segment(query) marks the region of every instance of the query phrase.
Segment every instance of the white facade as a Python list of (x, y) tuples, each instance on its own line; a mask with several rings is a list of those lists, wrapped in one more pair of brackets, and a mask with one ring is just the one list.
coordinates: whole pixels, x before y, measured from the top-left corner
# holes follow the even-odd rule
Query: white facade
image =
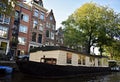
[[(52, 58), (56, 59), (56, 64), (59, 65), (65, 65), (80, 66), (90, 66), (95, 67), (93, 66), (98, 67), (108, 67), (108, 65), (107, 58), (102, 58), (94, 56), (90, 56), (82, 54), (80, 54), (68, 51), (62, 50), (53, 50), (49, 51), (38, 51), (30, 54), (30, 61), (40, 62), (41, 58), (45, 57), (46, 58)], [(67, 58), (67, 53), (69, 55)]]

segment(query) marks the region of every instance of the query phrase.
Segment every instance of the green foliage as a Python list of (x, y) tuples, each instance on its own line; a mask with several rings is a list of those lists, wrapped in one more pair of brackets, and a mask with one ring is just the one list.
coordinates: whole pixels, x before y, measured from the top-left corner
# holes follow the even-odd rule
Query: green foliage
[[(0, 12), (6, 15), (10, 16), (14, 13), (12, 13), (14, 10), (14, 6), (17, 1), (18, 0), (1, 0), (0, 3)], [(8, 1), (9, 1), (9, 2), (8, 3)]]
[(106, 53), (104, 54), (106, 54), (111, 57), (109, 58), (112, 60), (116, 60), (120, 61), (120, 41), (118, 40), (117, 40), (111, 44), (113, 45), (108, 47), (105, 46), (104, 48), (106, 51)]
[(67, 46), (71, 46), (74, 47), (79, 46), (86, 47), (87, 53), (90, 53), (90, 50), (91, 46), (99, 47), (100, 48), (101, 56), (104, 51), (104, 46), (110, 47), (115, 40), (116, 37), (120, 37), (120, 14), (114, 13), (116, 12), (112, 11), (114, 10), (107, 7), (101, 6), (90, 2), (85, 4), (79, 8), (70, 16), (69, 16), (67, 20), (62, 22), (62, 23), (65, 28), (64, 27), (65, 35), (65, 39), (64, 41)]

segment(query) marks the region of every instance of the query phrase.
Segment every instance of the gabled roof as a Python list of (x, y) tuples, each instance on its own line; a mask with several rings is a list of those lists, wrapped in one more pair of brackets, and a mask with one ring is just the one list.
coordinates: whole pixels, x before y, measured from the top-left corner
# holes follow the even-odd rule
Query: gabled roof
[(48, 17), (52, 16), (54, 21), (56, 22), (54, 15), (52, 8), (51, 11), (47, 13), (46, 17), (48, 18)]

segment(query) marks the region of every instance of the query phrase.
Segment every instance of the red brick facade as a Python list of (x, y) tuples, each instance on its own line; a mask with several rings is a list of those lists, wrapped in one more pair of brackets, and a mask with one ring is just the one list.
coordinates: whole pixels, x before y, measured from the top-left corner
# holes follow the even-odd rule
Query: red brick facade
[[(43, 3), (42, 0), (29, 0), (29, 4), (23, 3), (25, 2), (20, 2), (16, 5), (14, 9), (15, 9), (15, 15), (12, 16), (9, 30), (7, 31), (9, 32), (8, 39), (8, 44), (6, 45), (9, 45), (9, 49), (8, 49), (7, 48), (7, 52), (10, 48), (10, 50), (13, 52), (11, 53), (16, 55), (16, 56), (24, 54), (29, 54), (30, 48), (42, 46), (48, 45), (51, 46), (55, 46), (59, 44), (56, 41), (56, 36), (58, 40), (59, 35), (56, 35), (56, 26), (56, 21), (53, 13), (53, 9), (52, 11), (51, 9), (49, 13), (48, 10), (43, 7)], [(61, 45), (60, 42), (59, 45)]]

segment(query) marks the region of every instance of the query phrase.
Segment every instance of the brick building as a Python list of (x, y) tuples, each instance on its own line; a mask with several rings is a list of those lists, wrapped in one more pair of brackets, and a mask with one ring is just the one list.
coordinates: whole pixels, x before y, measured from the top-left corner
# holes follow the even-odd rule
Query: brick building
[(28, 5), (22, 2), (19, 2), (15, 7), (15, 15), (12, 19), (11, 21), (10, 36), (10, 49), (12, 54), (18, 54), (16, 55), (24, 54), (28, 54), (29, 42), (30, 38), (29, 33), (30, 35), (31, 23), (31, 7)]
[[(43, 1), (41, 0), (28, 0), (28, 2), (23, 2), (26, 0), (18, 0), (18, 4), (16, 5), (15, 6), (15, 16), (14, 14), (11, 18), (3, 15), (4, 14), (0, 14), (0, 47), (4, 49), (6, 54), (9, 52), (10, 52), (15, 56), (16, 54), (16, 56), (24, 54), (29, 54), (29, 52), (30, 48), (31, 48), (48, 45), (50, 46), (63, 45), (63, 39), (60, 39), (60, 42), (59, 39), (64, 37), (63, 36), (59, 36), (60, 29), (56, 31), (56, 22), (52, 8), (49, 12), (45, 7), (44, 9)], [(59, 43), (62, 42), (62, 44)]]
[(28, 4), (31, 6), (32, 12), (32, 16), (31, 25), (32, 23), (31, 28), (31, 32), (30, 34), (31, 38), (30, 42), (29, 49), (31, 48), (40, 46), (45, 45), (55, 45), (55, 36), (56, 22), (54, 16), (53, 11), (52, 9), (49, 13), (48, 10), (44, 8), (42, 0), (30, 0), (32, 1)]

